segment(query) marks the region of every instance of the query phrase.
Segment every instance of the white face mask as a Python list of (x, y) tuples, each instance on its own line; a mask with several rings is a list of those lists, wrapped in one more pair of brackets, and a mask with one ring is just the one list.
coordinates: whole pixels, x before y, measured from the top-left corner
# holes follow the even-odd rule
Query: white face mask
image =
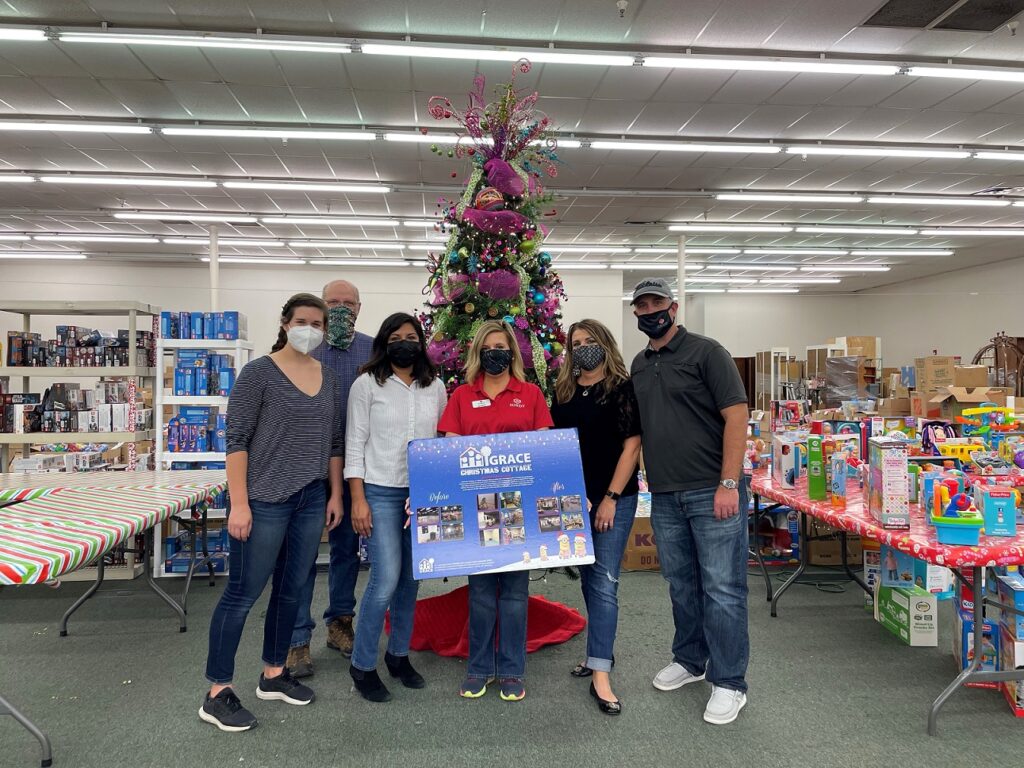
[(294, 326), (287, 331), (287, 338), (289, 343), (294, 349), (303, 354), (308, 354), (315, 349), (322, 343), (324, 336), (324, 332), (311, 326)]

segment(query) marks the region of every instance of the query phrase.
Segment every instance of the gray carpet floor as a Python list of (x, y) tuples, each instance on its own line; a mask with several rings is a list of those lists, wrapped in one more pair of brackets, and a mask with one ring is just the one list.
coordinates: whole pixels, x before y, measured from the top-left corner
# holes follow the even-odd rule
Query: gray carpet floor
[[(872, 620), (853, 584), (837, 595), (799, 584), (783, 598), (778, 619), (770, 618), (760, 577), (751, 576), (749, 704), (735, 725), (709, 727), (700, 719), (710, 688), (703, 683), (665, 694), (652, 688), (650, 679), (669, 659), (671, 623), (666, 585), (657, 573), (623, 573), (615, 689), (625, 706), (619, 719), (600, 714), (587, 692), (588, 683), (569, 677), (568, 670), (585, 655), (585, 636), (531, 655), (528, 665), (528, 697), (519, 704), (502, 703), (494, 692), (479, 701), (464, 701), (455, 695), (465, 667), (461, 661), (414, 653), (414, 661), (429, 683), (423, 692), (393, 687), (394, 702), (372, 705), (352, 694), (345, 659), (324, 647), (320, 628), (314, 645), (316, 703), (304, 708), (257, 700), (252, 692), (259, 673), (262, 602), (251, 613), (238, 658), (239, 693), (262, 722), (256, 731), (226, 735), (199, 721), (208, 620), (221, 588), (193, 585), (189, 632), (179, 635), (174, 618), (141, 581), (108, 585), (72, 619), (68, 638), (57, 636), (59, 614), (86, 586), (7, 588), (0, 591), (0, 691), (51, 733), (57, 766), (103, 768), (122, 763), (138, 768), (208, 765), (254, 768), (289, 766), (466, 766), (497, 765), (638, 766), (709, 765), (713, 766), (880, 765), (903, 768), (965, 765), (984, 754), (986, 764), (1016, 764), (1024, 747), (1024, 722), (1013, 718), (999, 691), (963, 690), (948, 703), (940, 719), (940, 737), (928, 738), (925, 729), (928, 705), (956, 673), (951, 652), (952, 618), (945, 603), (938, 648), (906, 648)], [(38, 765), (37, 744), (9, 718), (0, 718), (0, 767)], [(582, 608), (578, 584), (556, 573), (533, 585), (533, 592)], [(452, 587), (433, 580), (423, 584), (422, 596)], [(326, 577), (321, 577), (315, 605), (322, 610)]]

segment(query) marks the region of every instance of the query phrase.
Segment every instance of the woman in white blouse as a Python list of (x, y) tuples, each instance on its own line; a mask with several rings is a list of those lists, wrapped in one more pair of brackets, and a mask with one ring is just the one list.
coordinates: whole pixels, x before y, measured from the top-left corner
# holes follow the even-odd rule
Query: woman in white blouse
[(413, 576), (410, 532), (407, 526), (406, 504), (409, 494), (407, 447), (410, 440), (435, 437), (437, 424), (447, 402), (446, 391), (427, 355), (422, 326), (411, 314), (396, 313), (384, 320), (374, 340), (371, 357), (349, 391), (344, 476), (349, 483), (352, 500), (352, 525), (356, 532), (367, 538), (371, 565), (369, 582), (362, 598), (350, 670), (356, 690), (368, 701), (385, 702), (392, 697), (377, 673), (378, 647), (386, 613), (390, 607), (391, 633), (384, 661), (391, 675), (408, 688), (424, 688), (424, 679), (412, 666), (408, 658), (418, 586)]

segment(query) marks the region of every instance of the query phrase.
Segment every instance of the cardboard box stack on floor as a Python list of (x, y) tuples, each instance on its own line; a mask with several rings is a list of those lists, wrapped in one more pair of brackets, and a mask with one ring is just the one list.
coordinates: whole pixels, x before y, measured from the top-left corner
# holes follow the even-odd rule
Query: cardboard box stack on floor
[(621, 569), (626, 570), (660, 570), (660, 566), (652, 527), (650, 519), (650, 494), (642, 492), (639, 496), (638, 508), (621, 563)]

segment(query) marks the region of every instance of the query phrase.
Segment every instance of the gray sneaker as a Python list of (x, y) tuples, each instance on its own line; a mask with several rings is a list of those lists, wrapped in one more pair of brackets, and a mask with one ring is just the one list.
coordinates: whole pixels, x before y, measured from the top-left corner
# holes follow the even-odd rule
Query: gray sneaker
[(712, 694), (706, 708), (703, 719), (710, 724), (723, 725), (734, 722), (747, 702), (747, 697), (745, 693), (735, 690), (714, 686)]
[(658, 672), (653, 681), (654, 688), (664, 691), (668, 691), (675, 690), (691, 683), (702, 681), (706, 678), (704, 674), (698, 676), (694, 675), (681, 665), (676, 662), (673, 662)]

